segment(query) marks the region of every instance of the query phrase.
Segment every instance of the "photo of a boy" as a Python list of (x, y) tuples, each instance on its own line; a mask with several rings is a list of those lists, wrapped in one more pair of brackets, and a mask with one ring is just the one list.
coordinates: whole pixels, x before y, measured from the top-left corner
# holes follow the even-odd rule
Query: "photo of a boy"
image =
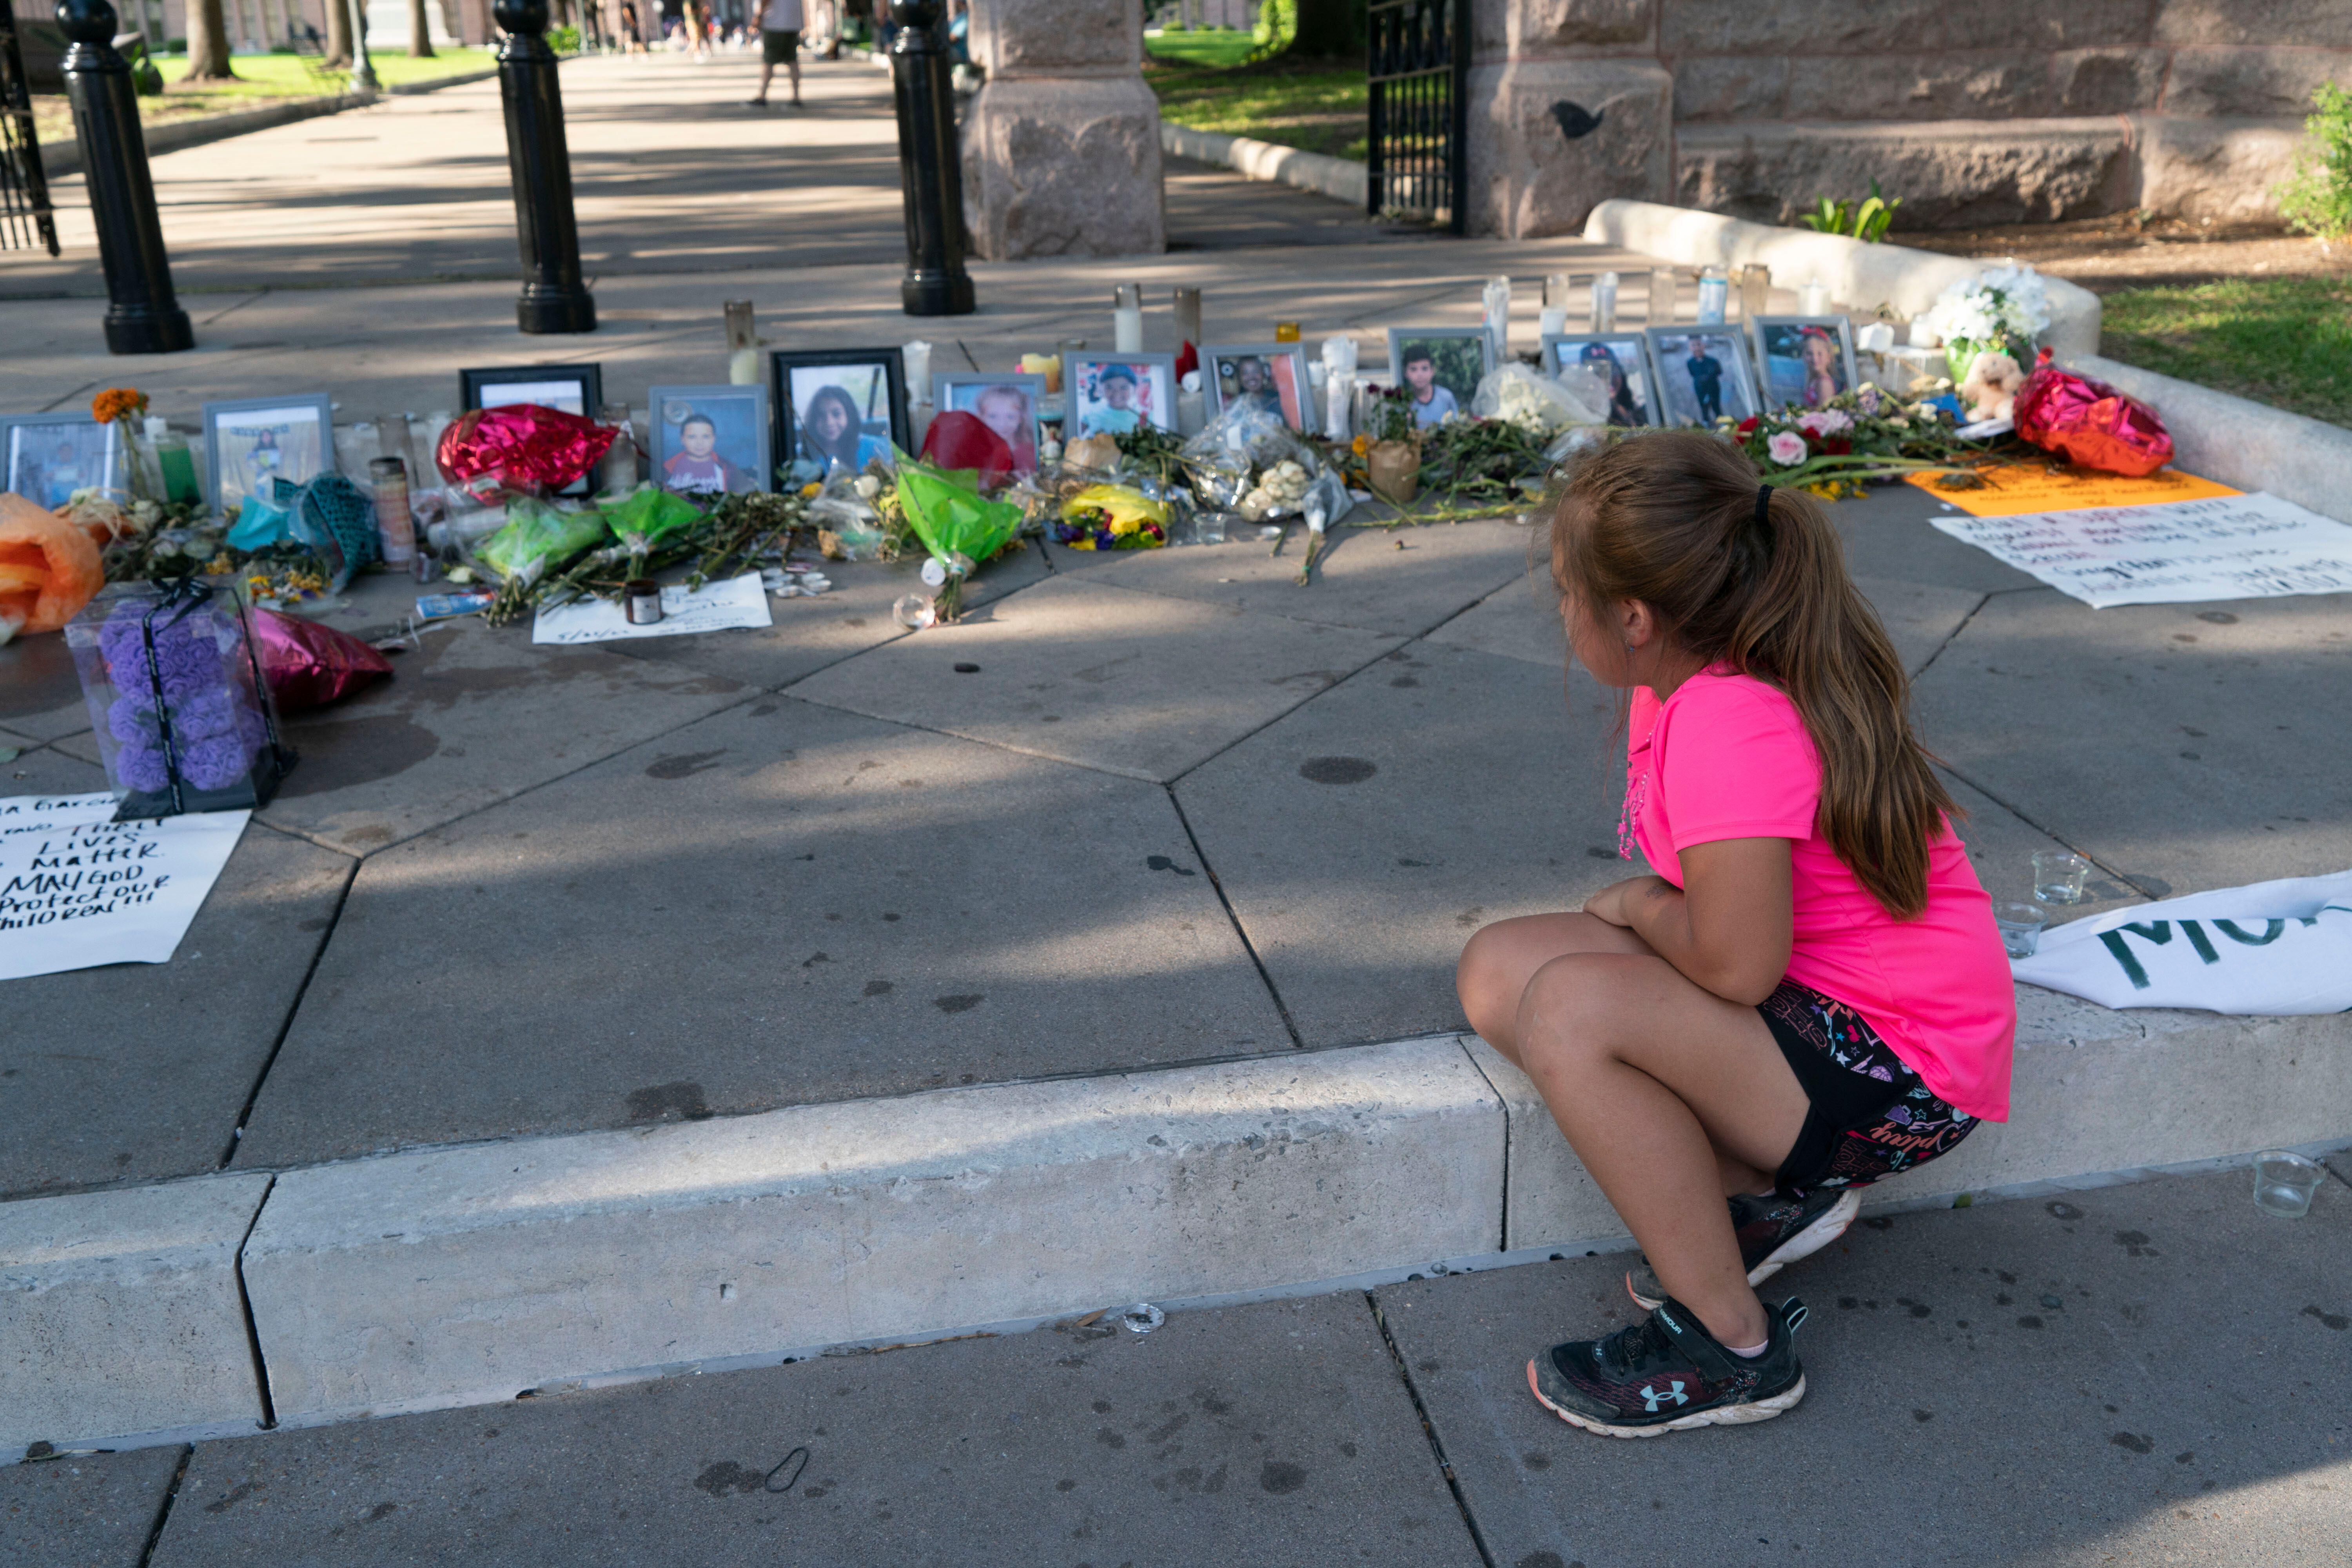
[(1460, 403), (1454, 391), (1439, 384), (1434, 355), (1426, 344), (1417, 342), (1405, 345), (1401, 367), (1418, 428), (1432, 427), (1460, 413)]
[(1093, 390), (1099, 402), (1087, 411), (1082, 420), (1082, 435), (1120, 435), (1133, 432), (1144, 423), (1143, 414), (1134, 405), (1138, 390), (1137, 376), (1129, 367), (1119, 363), (1103, 365), (1095, 375)]
[(718, 428), (713, 418), (698, 411), (688, 414), (677, 426), (679, 449), (663, 463), (663, 488), (677, 492), (705, 494), (740, 493), (751, 488), (740, 467), (717, 452)]

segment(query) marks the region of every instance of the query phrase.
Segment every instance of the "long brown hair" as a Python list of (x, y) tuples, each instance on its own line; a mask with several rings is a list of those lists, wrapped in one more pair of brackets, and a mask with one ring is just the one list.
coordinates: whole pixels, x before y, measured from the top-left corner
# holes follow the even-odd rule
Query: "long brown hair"
[(1554, 576), (1584, 615), (1625, 600), (1645, 603), (1675, 645), (1694, 656), (1771, 683), (1792, 700), (1819, 753), (1822, 773), (1818, 829), (1864, 887), (1895, 917), (1911, 918), (1926, 907), (1928, 849), (1944, 816), (1960, 815), (1909, 725), (1907, 677), (1879, 620), (1846, 574), (1840, 540), (1816, 500), (1794, 489), (1774, 488), (1759, 514), (1759, 475), (1743, 453), (1715, 434), (1686, 429), (1632, 436), (1595, 453), (1573, 469), (1555, 503), (1550, 527)]

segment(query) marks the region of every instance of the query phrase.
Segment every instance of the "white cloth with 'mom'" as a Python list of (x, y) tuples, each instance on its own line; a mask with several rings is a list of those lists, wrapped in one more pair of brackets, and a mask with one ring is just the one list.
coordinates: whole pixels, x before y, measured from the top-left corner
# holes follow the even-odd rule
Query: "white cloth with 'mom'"
[(2155, 902), (2045, 930), (2034, 955), (2011, 961), (2015, 979), (2115, 1007), (2183, 1007), (2241, 1015), (2299, 1015), (2352, 1011), (2352, 870), (2326, 876), (2277, 880)]

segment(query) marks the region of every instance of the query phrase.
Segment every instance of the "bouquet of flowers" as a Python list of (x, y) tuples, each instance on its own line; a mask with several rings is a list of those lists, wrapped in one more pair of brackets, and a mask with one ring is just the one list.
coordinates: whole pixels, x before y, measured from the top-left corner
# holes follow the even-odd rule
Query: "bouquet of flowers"
[(1913, 471), (1951, 467), (1956, 458), (1985, 450), (1982, 445), (1959, 439), (1950, 411), (1927, 401), (1906, 401), (1867, 383), (1818, 408), (1774, 410), (1727, 426), (1730, 435), (1772, 484), (1798, 486), (1828, 500), (1861, 493), (1864, 481)]
[(1919, 321), (1944, 341), (1950, 374), (1956, 380), (1964, 379), (1969, 363), (1980, 353), (1996, 348), (2023, 362), (2031, 358), (2031, 349), (2037, 335), (2050, 324), (2051, 314), (2043, 281), (2030, 265), (2012, 264), (1982, 271), (1974, 279), (1949, 285)]
[(1051, 526), (1054, 539), (1073, 551), (1107, 551), (1160, 548), (1167, 542), (1168, 507), (1129, 486), (1100, 483), (1080, 490), (1062, 502), (1058, 520)]

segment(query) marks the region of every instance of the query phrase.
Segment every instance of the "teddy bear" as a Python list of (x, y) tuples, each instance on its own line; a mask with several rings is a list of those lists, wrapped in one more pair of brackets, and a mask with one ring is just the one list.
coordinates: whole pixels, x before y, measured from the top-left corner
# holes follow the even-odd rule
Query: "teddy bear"
[(1994, 349), (1980, 353), (1973, 360), (1959, 388), (1959, 396), (1968, 406), (1971, 422), (2011, 418), (2016, 395), (2026, 375), (2015, 359), (2008, 353)]

